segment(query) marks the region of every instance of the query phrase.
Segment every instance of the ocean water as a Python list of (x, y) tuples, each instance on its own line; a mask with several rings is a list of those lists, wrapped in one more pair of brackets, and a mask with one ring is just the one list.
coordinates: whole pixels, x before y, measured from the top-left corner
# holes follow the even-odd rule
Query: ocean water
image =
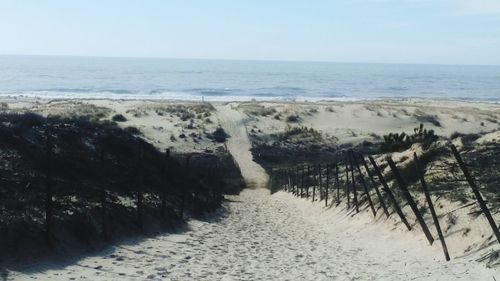
[(237, 100), (342, 100), (426, 98), (453, 99), (500, 103), (500, 66), (470, 66), (344, 63), (255, 61), (191, 60), (140, 58), (57, 57), (53, 56), (0, 56), (0, 96), (34, 96), (56, 98), (171, 99), (194, 100), (222, 101)]

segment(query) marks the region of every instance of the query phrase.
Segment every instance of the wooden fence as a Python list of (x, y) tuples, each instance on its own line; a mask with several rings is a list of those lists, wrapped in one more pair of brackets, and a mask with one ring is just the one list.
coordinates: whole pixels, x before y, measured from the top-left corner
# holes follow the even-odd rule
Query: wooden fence
[[(413, 230), (398, 200), (388, 184), (386, 179), (379, 165), (371, 156), (365, 156), (355, 150), (346, 150), (339, 153), (338, 161), (332, 163), (312, 164), (303, 164), (287, 168), (275, 169), (271, 177), (271, 187), (272, 191), (282, 190), (293, 193), (296, 197), (310, 198), (314, 201), (324, 201), (325, 206), (333, 205), (338, 206), (341, 202), (340, 192), (343, 192), (348, 209), (353, 209), (358, 214), (362, 197), (367, 203), (373, 216), (377, 216), (377, 207), (371, 196), (377, 196), (379, 207), (386, 217), (390, 217), (389, 206), (393, 207), (395, 213), (408, 230)], [(408, 184), (396, 164), (390, 156), (385, 159), (390, 169), (396, 186), (413, 213), (429, 244), (433, 244), (434, 238), (430, 231), (416, 202), (408, 188)], [(500, 244), (500, 236), (498, 227), (493, 218), (474, 178), (454, 145), (450, 145), (449, 149), (459, 166), (463, 175), (474, 195), (482, 212), (488, 221), (495, 236)], [(415, 152), (413, 156), (413, 174), (417, 176), (422, 188), (426, 203), (431, 213), (433, 222), (442, 247), (445, 258), (448, 262), (450, 258), (448, 250), (433, 202), (432, 202), (428, 185), (425, 179), (425, 172), (422, 168), (421, 161)], [(339, 167), (343, 167), (345, 172), (344, 176), (340, 175)], [(343, 181), (339, 180), (343, 177)]]

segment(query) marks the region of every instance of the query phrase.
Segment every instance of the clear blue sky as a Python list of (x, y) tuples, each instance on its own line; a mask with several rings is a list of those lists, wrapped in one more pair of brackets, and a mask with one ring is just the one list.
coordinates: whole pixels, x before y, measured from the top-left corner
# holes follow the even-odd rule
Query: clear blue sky
[(56, 55), (191, 58), (333, 61), (346, 62), (395, 62), (418, 63), (485, 64), (500, 64), (500, 0), (294, 0), (72, 0), (0, 0), (0, 54), (33, 54)]

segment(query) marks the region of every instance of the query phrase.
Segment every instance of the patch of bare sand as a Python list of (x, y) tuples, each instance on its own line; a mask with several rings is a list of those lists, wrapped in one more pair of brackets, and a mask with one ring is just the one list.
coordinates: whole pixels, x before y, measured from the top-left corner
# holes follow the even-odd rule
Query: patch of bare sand
[(268, 175), (262, 167), (253, 161), (253, 157), (250, 150), (252, 146), (247, 133), (246, 123), (247, 117), (242, 113), (235, 109), (233, 104), (229, 103), (224, 105), (216, 105), (220, 125), (230, 136), (227, 142), (227, 147), (240, 167), (243, 177), (247, 183), (248, 187), (257, 188), (265, 188), (269, 179)]

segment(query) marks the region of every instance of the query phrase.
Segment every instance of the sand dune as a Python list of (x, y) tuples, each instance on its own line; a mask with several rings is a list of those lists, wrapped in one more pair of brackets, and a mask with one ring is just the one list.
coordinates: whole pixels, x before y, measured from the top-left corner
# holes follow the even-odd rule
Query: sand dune
[[(354, 217), (343, 207), (324, 207), (324, 203), (313, 203), (280, 191), (272, 195), (264, 187), (269, 179), (263, 168), (254, 162), (250, 152), (251, 144), (246, 129), (256, 127), (266, 134), (282, 130), (287, 124), (270, 116), (250, 116), (236, 103), (216, 104), (216, 115), (220, 124), (230, 135), (227, 146), (240, 166), (244, 178), (256, 189), (246, 189), (240, 195), (228, 196), (223, 207), (205, 221), (192, 220), (188, 222), (189, 230), (181, 233), (162, 235), (152, 238), (132, 240), (70, 263), (41, 263), (5, 273), (7, 280), (457, 280), (500, 280), (499, 269), (490, 269), (475, 261), (475, 256), (462, 256), (445, 263), (439, 244), (429, 247), (421, 234), (416, 231), (407, 232), (380, 218), (374, 223), (371, 214), (362, 212)], [(408, 104), (383, 104), (367, 108), (366, 104), (269, 104), (282, 114), (301, 114), (303, 125), (312, 126), (336, 137), (339, 143), (369, 139), (374, 131), (379, 134), (395, 129), (409, 130), (419, 123), (419, 116), (429, 116), (433, 111), (440, 123), (436, 128), (442, 135), (458, 131), (468, 133), (492, 131), (498, 128), (498, 106), (482, 104), (467, 105), (459, 110), (446, 103), (432, 108), (425, 104), (411, 105), (411, 111), (404, 111)], [(150, 114), (144, 117), (127, 114), (127, 110), (144, 104), (137, 101), (87, 101), (92, 104), (109, 107), (116, 113), (124, 113), (130, 119), (126, 123), (136, 125), (145, 133), (145, 137), (160, 148), (178, 146), (181, 151), (217, 147), (207, 139), (194, 143), (189, 140), (173, 142), (167, 140), (170, 135), (180, 132), (177, 118)], [(18, 109), (38, 108), (41, 112), (50, 112), (50, 105), (18, 101)], [(477, 141), (495, 140), (499, 134), (494, 132)], [(161, 126), (162, 130), (155, 130), (152, 126)], [(318, 111), (311, 111), (311, 107), (316, 107)]]

